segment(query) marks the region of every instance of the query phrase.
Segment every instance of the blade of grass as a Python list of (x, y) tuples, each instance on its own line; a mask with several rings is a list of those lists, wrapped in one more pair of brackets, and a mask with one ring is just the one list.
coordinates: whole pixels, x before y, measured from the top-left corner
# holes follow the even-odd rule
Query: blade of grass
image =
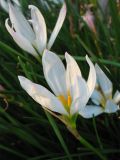
[(72, 159), (70, 155), (69, 151), (66, 144), (65, 143), (64, 139), (63, 138), (57, 125), (55, 121), (51, 115), (47, 112), (45, 110), (45, 113), (54, 131), (61, 144), (61, 145), (63, 148), (65, 152), (68, 157), (69, 160), (73, 160)]
[(15, 155), (22, 158), (22, 159), (26, 159), (25, 160), (29, 158), (25, 155), (21, 154), (21, 153), (14, 150), (5, 146), (1, 144), (0, 145), (0, 149), (1, 149)]
[[(95, 59), (97, 58), (92, 58), (90, 59), (94, 62), (99, 62), (104, 64), (113, 66), (118, 67), (120, 67), (120, 63), (118, 62), (113, 61), (109, 60), (101, 59), (99, 58)], [(76, 56), (72, 56), (76, 59), (74, 60), (81, 61), (86, 61), (86, 58), (84, 57)], [(63, 59), (64, 59), (64, 56), (62, 55), (58, 55)]]
[[(19, 56), (25, 60), (30, 62), (32, 65), (33, 62), (28, 58), (27, 58), (17, 51), (6, 44), (1, 41), (0, 42), (0, 48), (2, 49), (7, 53), (16, 61), (17, 61), (17, 57)], [(16, 56), (15, 57), (15, 55), (16, 55)]]
[(93, 125), (97, 139), (100, 149), (103, 150), (103, 146), (100, 139), (97, 129), (95, 118), (94, 116), (93, 118)]

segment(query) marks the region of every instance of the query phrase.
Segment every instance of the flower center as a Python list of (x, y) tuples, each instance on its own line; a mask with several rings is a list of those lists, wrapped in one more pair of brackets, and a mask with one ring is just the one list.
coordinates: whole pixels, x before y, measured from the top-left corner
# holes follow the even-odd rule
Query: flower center
[(112, 96), (111, 95), (107, 97), (105, 96), (101, 88), (99, 87), (95, 88), (99, 91), (102, 97), (100, 101), (100, 103), (103, 108), (104, 109), (105, 109), (106, 103), (108, 99), (112, 99)]
[(103, 97), (101, 100), (101, 104), (103, 108), (105, 108), (106, 102), (106, 101)]
[(70, 94), (69, 92), (66, 99), (63, 95), (58, 96), (58, 98), (61, 102), (65, 108), (68, 112), (70, 111), (70, 107), (72, 102), (72, 99)]

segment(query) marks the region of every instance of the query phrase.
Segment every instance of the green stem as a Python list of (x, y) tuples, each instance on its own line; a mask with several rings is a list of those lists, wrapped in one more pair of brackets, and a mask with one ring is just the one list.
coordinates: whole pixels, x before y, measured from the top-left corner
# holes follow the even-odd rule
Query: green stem
[(102, 57), (102, 53), (99, 45), (98, 42), (97, 34), (93, 34), (93, 38), (97, 51), (98, 51), (98, 55), (101, 57)]
[(99, 145), (101, 150), (103, 150), (103, 146), (100, 139), (97, 128), (96, 124), (95, 117), (93, 117), (93, 126), (95, 130), (95, 132), (97, 139)]
[(101, 58), (102, 54), (102, 53), (98, 44), (98, 42), (96, 38), (95, 37), (94, 42), (98, 52), (98, 54)]
[(71, 128), (71, 126), (67, 126), (68, 129), (75, 138), (82, 144), (86, 147), (90, 149), (92, 151), (102, 160), (107, 160), (107, 158), (101, 154), (98, 150), (98, 149), (95, 148), (87, 141), (81, 136), (80, 135), (76, 129), (77, 128)]

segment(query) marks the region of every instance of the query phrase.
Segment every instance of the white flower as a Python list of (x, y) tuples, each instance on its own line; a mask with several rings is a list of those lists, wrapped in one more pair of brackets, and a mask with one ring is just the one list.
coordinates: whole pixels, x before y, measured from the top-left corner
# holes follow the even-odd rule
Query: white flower
[(96, 28), (94, 22), (94, 16), (92, 12), (91, 12), (89, 8), (84, 15), (82, 17), (85, 22), (88, 26), (90, 30), (96, 34)]
[[(42, 54), (45, 48), (50, 49), (52, 46), (61, 28), (65, 18), (66, 14), (66, 4), (64, 3), (61, 9), (55, 26), (48, 42), (47, 44), (47, 35), (46, 26), (44, 18), (38, 8), (32, 5), (28, 5), (31, 10), (31, 20), (27, 21), (20, 9), (20, 8), (15, 5), (13, 6), (10, 2), (9, 4), (9, 12), (10, 20), (12, 24), (12, 27), (10, 27), (8, 23), (9, 19), (6, 20), (5, 24), (8, 31), (11, 35), (17, 44), (23, 49), (36, 57), (38, 54)], [(31, 25), (29, 24), (30, 22), (31, 24)], [(32, 24), (32, 28), (31, 26)]]
[[(97, 79), (96, 87), (91, 97), (91, 98), (95, 105), (90, 105), (86, 106), (86, 111), (84, 111), (84, 116), (90, 118), (92, 118), (94, 114), (94, 116), (96, 116), (102, 113), (113, 113), (117, 111), (118, 110), (119, 110), (118, 102), (120, 101), (120, 92), (118, 91), (115, 92), (114, 96), (112, 96), (113, 87), (112, 83), (101, 69), (98, 65), (97, 63), (95, 66), (96, 71)], [(89, 113), (88, 111), (89, 109)]]
[(59, 4), (59, 3), (63, 3), (65, 1), (63, 0), (53, 0), (53, 2)]
[(98, 0), (98, 5), (99, 3), (100, 9), (104, 12), (102, 13), (106, 13), (107, 9), (109, 5), (108, 2), (110, 1), (106, 0)]
[(19, 76), (19, 80), (22, 87), (33, 99), (44, 107), (54, 112), (56, 112), (65, 115), (74, 115), (75, 113), (79, 113), (86, 105), (94, 89), (96, 82), (96, 74), (94, 66), (90, 59), (86, 55), (86, 59), (89, 65), (90, 69), (90, 70), (87, 82), (83, 78), (80, 70), (79, 67), (73, 57), (71, 56), (67, 53), (65, 53), (65, 57), (67, 64), (66, 70), (61, 60), (57, 55), (52, 52), (46, 50), (43, 54), (42, 60), (44, 75), (46, 80), (50, 87), (53, 92), (54, 93), (52, 93), (42, 86), (34, 83), (26, 78), (21, 76)]
[[(0, 5), (6, 12), (10, 12), (9, 11), (8, 1), (6, 0), (0, 0)], [(19, 7), (20, 5), (20, 4), (18, 0), (12, 0), (14, 2), (12, 3), (16, 3)]]

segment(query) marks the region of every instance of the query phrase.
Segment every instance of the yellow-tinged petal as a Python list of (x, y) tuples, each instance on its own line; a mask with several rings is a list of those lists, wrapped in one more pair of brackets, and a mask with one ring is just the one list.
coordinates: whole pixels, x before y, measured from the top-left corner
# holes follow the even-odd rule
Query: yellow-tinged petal
[(61, 96), (58, 96), (58, 99), (62, 102), (63, 106), (67, 106), (67, 101), (63, 95), (59, 95)]
[(69, 113), (70, 113), (70, 109), (72, 101), (72, 97), (71, 96), (69, 91), (66, 99), (63, 95), (59, 95), (58, 98), (61, 102), (67, 111)]

